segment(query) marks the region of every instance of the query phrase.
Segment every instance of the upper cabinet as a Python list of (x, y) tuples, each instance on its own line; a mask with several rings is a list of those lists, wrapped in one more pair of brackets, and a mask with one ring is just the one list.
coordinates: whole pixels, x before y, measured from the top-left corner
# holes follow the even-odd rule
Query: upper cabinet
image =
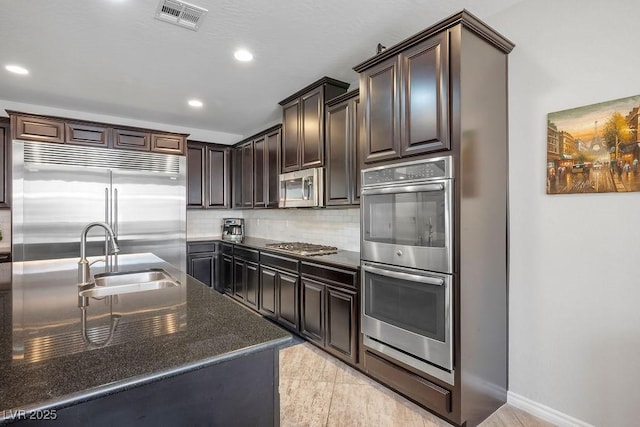
[(279, 160), (281, 137), (281, 125), (276, 125), (236, 144), (233, 149), (232, 159), (233, 167), (233, 207), (238, 209), (257, 208), (278, 208), (278, 192)]
[(187, 208), (205, 208), (218, 209), (230, 207), (230, 148), (223, 146), (193, 141), (188, 141), (187, 146)]
[(325, 162), (325, 101), (345, 93), (350, 84), (327, 77), (324, 77), (280, 102), (283, 108), (283, 114), (281, 160), (281, 172), (289, 172), (313, 167), (324, 166)]
[(360, 182), (360, 171), (358, 155), (358, 143), (360, 132), (361, 112), (359, 98), (359, 90), (356, 89), (327, 102), (326, 107), (326, 167), (325, 206), (338, 206), (359, 204)]
[(448, 96), (449, 78), (448, 56), (449, 50), (447, 33), (441, 33), (426, 39), (411, 47), (374, 64), (357, 66), (355, 70), (361, 72), (360, 83), (364, 117), (363, 148), (363, 162), (368, 163), (450, 149), (449, 134)]
[(186, 134), (167, 133), (154, 130), (136, 128), (55, 117), (48, 117), (11, 111), (7, 111), (11, 119), (11, 139), (55, 143), (61, 143), (108, 148), (142, 151), (181, 155), (186, 154)]

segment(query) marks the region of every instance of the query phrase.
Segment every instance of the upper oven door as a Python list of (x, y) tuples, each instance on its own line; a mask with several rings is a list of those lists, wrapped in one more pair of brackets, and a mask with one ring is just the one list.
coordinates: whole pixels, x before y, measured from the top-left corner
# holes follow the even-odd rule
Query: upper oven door
[(388, 185), (377, 187), (363, 188), (361, 200), (362, 210), (362, 259), (390, 264), (446, 273), (453, 273), (452, 246), (452, 187), (453, 183), (451, 179), (432, 180), (426, 183)]

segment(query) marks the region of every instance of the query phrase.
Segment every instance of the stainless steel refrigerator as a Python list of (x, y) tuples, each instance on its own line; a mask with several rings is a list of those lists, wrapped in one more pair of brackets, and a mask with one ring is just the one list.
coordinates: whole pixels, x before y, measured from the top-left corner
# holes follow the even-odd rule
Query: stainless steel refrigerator
[[(186, 262), (186, 160), (184, 156), (70, 145), (30, 142), (14, 140), (12, 145), (13, 201), (13, 256), (15, 261), (24, 261), (79, 257), (81, 232), (86, 224), (96, 221), (104, 221), (111, 225), (116, 233), (122, 254), (137, 253), (152, 253), (184, 271)], [(88, 233), (87, 256), (102, 256), (106, 250), (104, 230), (96, 226)]]

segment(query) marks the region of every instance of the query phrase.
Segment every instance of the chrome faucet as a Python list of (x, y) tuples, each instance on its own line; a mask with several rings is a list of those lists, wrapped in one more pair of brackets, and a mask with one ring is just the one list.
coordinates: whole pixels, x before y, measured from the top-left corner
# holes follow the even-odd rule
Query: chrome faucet
[(81, 233), (80, 252), (80, 259), (78, 263), (78, 286), (83, 286), (91, 284), (90, 265), (86, 257), (86, 242), (88, 231), (95, 226), (99, 226), (105, 229), (111, 242), (112, 249), (111, 254), (118, 253), (120, 250), (114, 233), (111, 227), (106, 222), (92, 222), (85, 226)]

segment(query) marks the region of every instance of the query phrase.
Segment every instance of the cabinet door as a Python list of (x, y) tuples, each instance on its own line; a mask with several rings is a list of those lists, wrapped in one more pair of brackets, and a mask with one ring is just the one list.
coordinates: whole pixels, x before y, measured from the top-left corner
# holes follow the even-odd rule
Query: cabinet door
[(233, 174), (232, 186), (233, 196), (233, 208), (243, 208), (242, 201), (243, 178), (242, 157), (242, 148), (240, 147), (232, 150)]
[(441, 150), (450, 149), (448, 117), (448, 59), (447, 32), (427, 40), (420, 44), (404, 52), (400, 56), (402, 63), (402, 75), (401, 96), (402, 100), (401, 129), (401, 155), (406, 156)]
[(265, 165), (266, 139), (264, 135), (253, 141), (253, 154), (254, 158), (253, 167), (253, 207), (266, 207), (266, 187), (268, 183), (265, 178)]
[(6, 207), (10, 207), (9, 200), (10, 202), (11, 165), (9, 159), (9, 144), (11, 143), (9, 137), (9, 122), (5, 119), (0, 120), (0, 208)]
[(326, 119), (326, 136), (327, 154), (326, 177), (326, 199), (325, 201), (327, 206), (338, 205), (347, 205), (351, 203), (350, 196), (350, 189), (351, 179), (350, 172), (351, 166), (349, 152), (353, 143), (352, 133), (351, 114), (352, 103), (348, 101), (327, 108)]
[(65, 133), (64, 122), (45, 118), (17, 115), (11, 115), (11, 122), (13, 139), (20, 139), (32, 141), (50, 142), (57, 143), (63, 143), (65, 138)]
[(243, 300), (245, 299), (246, 289), (246, 280), (245, 269), (246, 263), (244, 260), (240, 259), (234, 257), (233, 264), (233, 295), (236, 299)]
[(151, 141), (150, 143), (151, 134), (147, 132), (142, 132), (129, 129), (119, 129), (115, 128), (113, 131), (113, 148), (143, 151), (150, 151)]
[(279, 272), (278, 289), (278, 321), (285, 326), (297, 331), (298, 329), (298, 295), (299, 281), (297, 276)]
[(230, 295), (233, 295), (234, 272), (234, 268), (233, 257), (226, 255), (222, 255), (221, 269), (220, 276), (221, 287), (224, 292)]
[(213, 286), (215, 278), (216, 256), (211, 253), (205, 253), (201, 254), (188, 255), (188, 273), (193, 277), (210, 287)]
[(371, 163), (382, 160), (398, 158), (400, 154), (399, 140), (400, 136), (399, 126), (400, 106), (398, 89), (399, 85), (398, 59), (393, 57), (361, 73), (360, 92), (363, 101), (364, 115), (364, 163)]
[(253, 143), (251, 142), (242, 146), (242, 177), (243, 175), (242, 184), (242, 207), (247, 208), (253, 207), (253, 172), (254, 160)]
[(300, 125), (301, 145), (300, 149), (301, 153), (301, 169), (322, 166), (324, 163), (324, 121), (323, 113), (324, 101), (323, 91), (325, 89), (321, 86), (301, 97)]
[(65, 142), (78, 145), (95, 146), (105, 148), (107, 148), (109, 144), (109, 137), (110, 131), (107, 127), (80, 123), (65, 123)]
[(260, 266), (260, 276), (259, 285), (260, 289), (259, 302), (259, 311), (269, 318), (276, 318), (277, 277), (277, 272), (267, 267)]
[(327, 295), (326, 302), (327, 309), (326, 314), (326, 349), (332, 353), (354, 364), (357, 363), (358, 315), (357, 304), (357, 293), (344, 290), (338, 290), (328, 286), (326, 288)]
[(245, 272), (246, 280), (245, 287), (246, 293), (245, 300), (245, 304), (258, 311), (259, 295), (259, 267), (257, 263), (250, 262), (246, 262), (246, 274)]
[(205, 204), (204, 180), (205, 172), (205, 149), (203, 144), (189, 143), (187, 149), (187, 207), (192, 208), (202, 208)]
[(229, 150), (224, 148), (206, 146), (206, 173), (205, 177), (206, 199), (206, 208), (230, 208), (229, 197), (230, 180), (229, 167)]
[(301, 278), (300, 328), (301, 334), (324, 347), (325, 334), (324, 330), (325, 314), (325, 285), (306, 278)]
[(282, 148), (281, 153), (282, 165), (282, 172), (287, 172), (299, 170), (300, 166), (300, 104), (300, 100), (295, 100), (283, 106)]
[(265, 184), (266, 190), (266, 203), (267, 207), (278, 207), (279, 195), (279, 175), (280, 171), (279, 162), (279, 152), (281, 132), (279, 128), (278, 130), (271, 132), (266, 135), (266, 154), (265, 169), (266, 167), (265, 180), (268, 182)]
[(155, 152), (180, 155), (184, 154), (185, 144), (186, 137), (180, 135), (164, 134), (151, 134), (151, 151)]

